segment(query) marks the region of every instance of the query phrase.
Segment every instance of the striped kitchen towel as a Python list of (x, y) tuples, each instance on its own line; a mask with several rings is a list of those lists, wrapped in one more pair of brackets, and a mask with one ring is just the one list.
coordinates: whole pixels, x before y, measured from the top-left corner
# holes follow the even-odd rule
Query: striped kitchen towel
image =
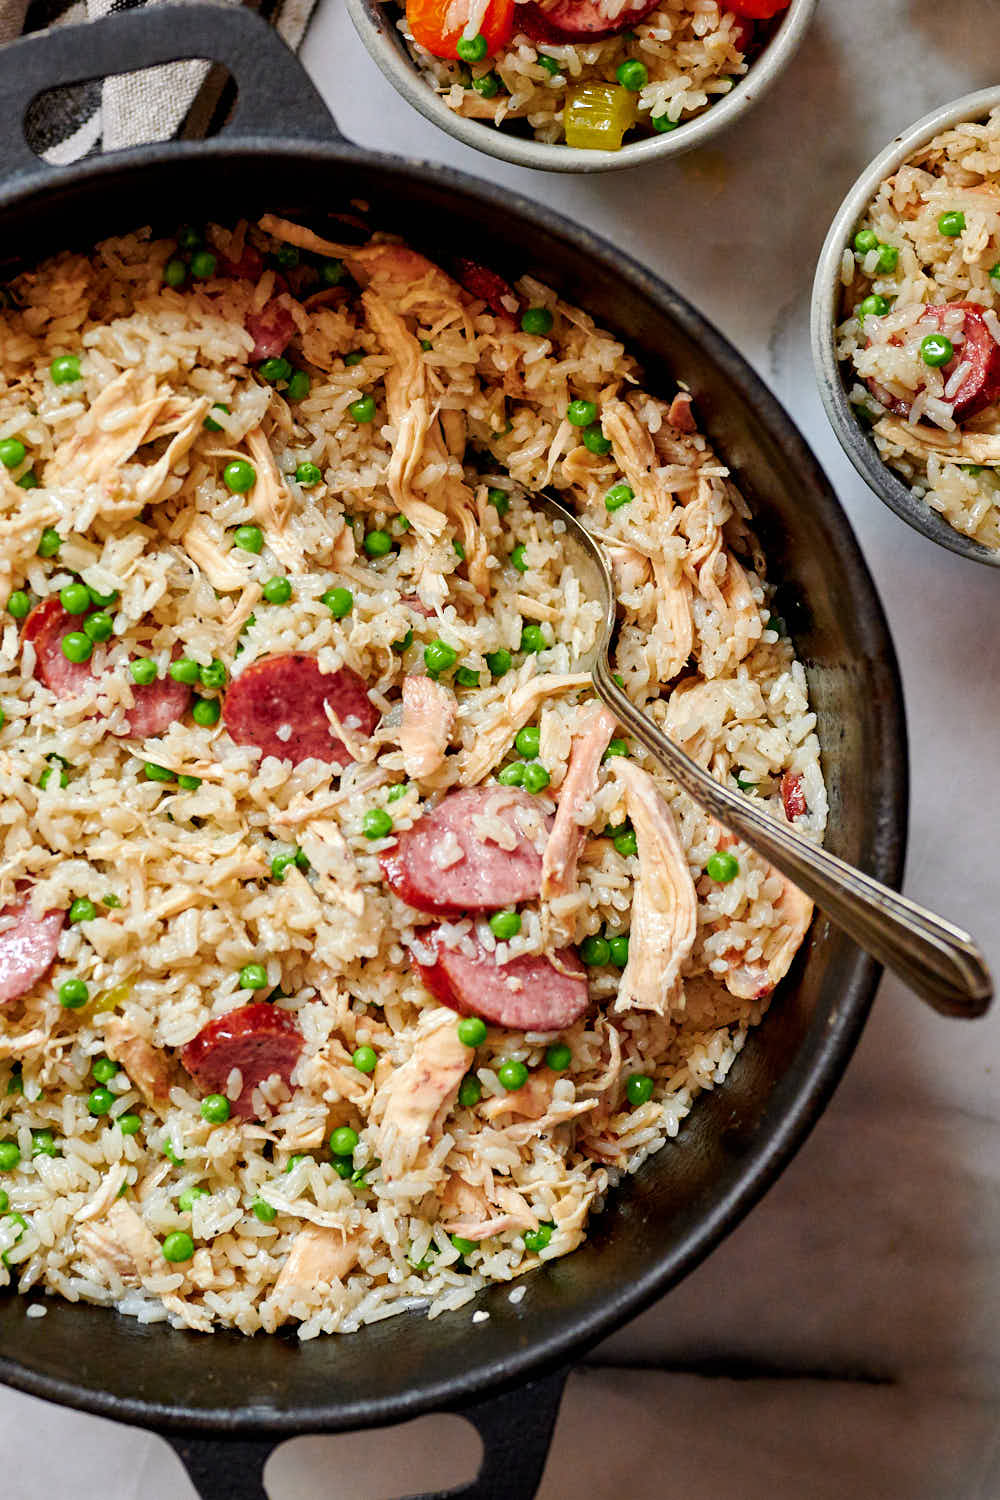
[[(180, 136), (207, 135), (221, 123), (233, 102), (225, 71), (201, 61), (186, 61), (51, 90), (33, 105), (26, 126), (31, 146), (52, 164), (64, 164), (90, 154)], [(106, 15), (166, 2), (162, 0), (0, 0), (0, 43), (47, 28), (93, 20)], [(234, 4), (243, 3), (274, 24), (289, 47), (299, 47), (316, 0), (226, 0)]]

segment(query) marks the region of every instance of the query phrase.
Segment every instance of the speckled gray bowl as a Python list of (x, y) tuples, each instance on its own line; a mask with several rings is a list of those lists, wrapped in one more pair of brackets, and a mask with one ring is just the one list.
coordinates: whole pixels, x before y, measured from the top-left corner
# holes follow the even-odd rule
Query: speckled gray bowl
[(853, 238), (858, 223), (883, 180), (897, 170), (912, 153), (942, 131), (962, 121), (980, 121), (1000, 104), (1000, 85), (960, 97), (924, 116), (879, 154), (856, 180), (834, 219), (820, 255), (812, 292), (811, 333), (814, 362), (824, 407), (844, 451), (878, 498), (912, 527), (937, 544), (974, 561), (1000, 568), (1000, 554), (961, 534), (909, 488), (902, 478), (882, 460), (872, 438), (857, 418), (848, 400), (848, 388), (834, 349), (841, 283), (840, 269), (843, 252)]
[(788, 64), (803, 38), (819, 0), (793, 0), (778, 26), (746, 74), (727, 96), (673, 132), (627, 143), (617, 152), (571, 148), (561, 144), (546, 144), (481, 121), (463, 118), (447, 107), (418, 70), (383, 0), (346, 0), (348, 12), (367, 50), (397, 91), (428, 119), (465, 144), (517, 165), (545, 170), (584, 173), (618, 170), (650, 161), (676, 157), (709, 141), (751, 109)]

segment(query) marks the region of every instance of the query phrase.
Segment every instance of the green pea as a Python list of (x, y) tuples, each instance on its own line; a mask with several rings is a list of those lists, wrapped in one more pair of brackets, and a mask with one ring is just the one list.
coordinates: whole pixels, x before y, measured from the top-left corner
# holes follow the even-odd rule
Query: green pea
[(6, 1089), (6, 1096), (12, 1096), (23, 1093), (24, 1087), (21, 1069), (21, 1064), (15, 1062)]
[(857, 309), (858, 316), (862, 322), (866, 316), (885, 316), (889, 310), (889, 304), (885, 297), (879, 294), (871, 294), (862, 300)]
[(524, 761), (516, 760), (501, 769), (497, 776), (499, 784), (507, 786), (521, 786), (524, 782), (525, 765)]
[(8, 611), (14, 619), (19, 620), (26, 618), (32, 608), (30, 595), (22, 590), (17, 590), (10, 595), (7, 602)]
[[(39, 479), (33, 470), (28, 470), (16, 482), (19, 487), (26, 490), (32, 490), (39, 487)], [(46, 527), (46, 532), (50, 529)]]
[(613, 845), (616, 851), (625, 858), (637, 854), (637, 839), (634, 830), (630, 829), (616, 836), (613, 840)]
[(957, 210), (943, 213), (937, 220), (937, 227), (940, 234), (944, 236), (953, 238), (959, 236), (964, 230), (966, 226), (966, 219), (963, 211)]
[(629, 1102), (634, 1106), (640, 1106), (649, 1101), (652, 1096), (654, 1088), (654, 1080), (647, 1075), (633, 1074), (626, 1082), (626, 1095)]
[(93, 643), (84, 632), (73, 631), (68, 633), (62, 638), (61, 645), (62, 654), (70, 661), (79, 664), (88, 660), (93, 652)]
[(84, 632), (93, 643), (101, 643), (110, 639), (113, 633), (114, 625), (112, 616), (104, 611), (97, 611), (89, 616), (84, 623)]
[(739, 873), (739, 863), (736, 857), (727, 851), (718, 851), (709, 858), (704, 867), (705, 873), (714, 881), (720, 884), (729, 884)]
[(171, 1140), (167, 1139), (162, 1146), (162, 1153), (173, 1165), (178, 1166), (182, 1165), (184, 1161), (184, 1157), (176, 1150)]
[(558, 61), (552, 57), (546, 54), (538, 54), (537, 59), (538, 64), (551, 76), (553, 77), (561, 73), (562, 68)]
[(223, 1094), (214, 1093), (204, 1097), (201, 1102), (200, 1111), (202, 1118), (207, 1122), (213, 1124), (220, 1124), (225, 1122), (230, 1118), (231, 1108), (229, 1099)]
[(533, 623), (523, 627), (519, 648), (522, 653), (536, 653), (548, 649), (548, 644), (541, 626)]
[(984, 472), (984, 465), (964, 464), (959, 466), (961, 471), (971, 476), (976, 476)]
[(626, 483), (618, 483), (611, 488), (605, 496), (605, 507), (610, 512), (614, 512), (631, 502), (634, 497), (634, 490)]
[(191, 257), (190, 268), (192, 276), (199, 279), (206, 279), (212, 277), (215, 273), (217, 265), (216, 256), (207, 250), (199, 250)]
[(241, 968), (239, 972), (239, 988), (247, 990), (257, 990), (267, 988), (269, 982), (266, 967), (259, 963), (249, 963)]
[(345, 273), (344, 263), (338, 258), (331, 258), (324, 261), (320, 268), (321, 280), (326, 287), (338, 285), (343, 278)]
[(177, 1203), (178, 1209), (182, 1212), (191, 1212), (194, 1204), (198, 1199), (210, 1196), (206, 1189), (198, 1186), (194, 1186), (187, 1189), (178, 1196)]
[(92, 587), (88, 586), (91, 603), (95, 609), (101, 610), (110, 608), (119, 599), (119, 590), (113, 590), (106, 594), (102, 594)]
[(399, 800), (407, 794), (409, 790), (409, 783), (401, 783), (392, 787), (388, 792), (387, 801), (392, 802)]
[(631, 92), (639, 92), (648, 82), (648, 70), (640, 60), (632, 58), (622, 62), (616, 69), (616, 76), (622, 87)]
[(391, 643), (391, 649), (394, 653), (402, 655), (411, 645), (414, 637), (412, 629), (408, 629), (402, 638)]
[(490, 71), (479, 77), (472, 79), (472, 88), (484, 98), (489, 99), (495, 97), (501, 89), (500, 81), (495, 72)]
[(196, 697), (191, 708), (192, 717), (195, 723), (202, 727), (213, 727), (219, 720), (221, 713), (221, 705), (218, 699), (209, 699)]
[(110, 1111), (114, 1104), (116, 1096), (106, 1087), (100, 1086), (91, 1091), (87, 1103), (90, 1114), (96, 1117), (102, 1117)]
[(348, 408), (349, 413), (356, 424), (363, 425), (370, 423), (374, 420), (376, 409), (375, 401), (369, 394), (351, 403)]
[(859, 254), (866, 255), (879, 246), (878, 235), (871, 228), (863, 228), (856, 233), (853, 243), (855, 249)]
[[(38, 784), (42, 790), (46, 789), (50, 783), (56, 768), (52, 766), (48, 766), (40, 775)], [(69, 778), (66, 770), (59, 768), (58, 785), (63, 789), (69, 785)]]
[(57, 554), (62, 544), (62, 539), (58, 532), (49, 526), (43, 529), (37, 551), (39, 557), (48, 558)]
[(173, 661), (168, 668), (169, 676), (177, 682), (188, 685), (193, 685), (197, 683), (199, 678), (199, 668), (197, 663), (191, 659), (182, 657)]
[(612, 448), (612, 441), (604, 436), (600, 423), (594, 423), (583, 431), (583, 444), (588, 451), (599, 456), (606, 455)]
[(123, 1134), (127, 1136), (132, 1136), (138, 1133), (141, 1127), (141, 1119), (139, 1115), (130, 1112), (121, 1115), (116, 1119), (115, 1123)]
[(300, 1154), (293, 1154), (290, 1158), (284, 1170), (286, 1174), (293, 1172), (299, 1164), (310, 1159), (306, 1155)]
[(482, 1095), (482, 1086), (474, 1074), (470, 1073), (463, 1078), (458, 1091), (458, 1103), (464, 1107), (471, 1108), (480, 1102)]
[(364, 550), (368, 556), (373, 558), (387, 556), (392, 550), (393, 544), (391, 536), (383, 530), (374, 530), (367, 533), (364, 538), (363, 545)]
[[(149, 658), (137, 658), (132, 660), (129, 667), (130, 673), (134, 681), (139, 685), (148, 685), (154, 681), (158, 675), (156, 663)], [(171, 670), (175, 666), (179, 664), (173, 663)]]
[(80, 1008), (86, 1004), (89, 998), (89, 990), (87, 984), (79, 978), (68, 978), (61, 983), (58, 990), (59, 1003), (65, 1008), (72, 1009)]
[(550, 332), (554, 321), (553, 314), (549, 308), (542, 306), (528, 308), (521, 316), (521, 329), (528, 334), (543, 336)]
[(521, 917), (517, 911), (510, 910), (493, 913), (489, 919), (489, 925), (492, 932), (499, 940), (506, 941), (520, 933), (522, 924)]
[(942, 334), (929, 334), (922, 339), (920, 347), (921, 356), (925, 364), (931, 367), (938, 367), (948, 364), (954, 356), (954, 348), (951, 340)]
[(629, 757), (629, 752), (628, 745), (626, 740), (619, 738), (614, 738), (609, 743), (602, 757), (603, 762), (616, 757)]
[(463, 1256), (470, 1254), (478, 1248), (476, 1242), (453, 1233), (449, 1238), (452, 1245), (459, 1254)]
[(365, 357), (365, 351), (359, 350), (351, 352), (344, 356), (344, 363), (346, 367), (353, 367), (359, 364)]
[(505, 491), (495, 487), (489, 487), (487, 497), (488, 503), (496, 509), (498, 516), (503, 517), (510, 509), (510, 495)]
[(530, 759), (538, 755), (540, 747), (540, 729), (536, 726), (524, 726), (515, 737), (514, 746), (520, 754)]
[(357, 1047), (352, 1055), (352, 1064), (360, 1072), (364, 1074), (370, 1074), (374, 1071), (377, 1064), (377, 1055), (374, 1049), (367, 1044)]
[(288, 380), (292, 372), (292, 367), (289, 361), (281, 356), (265, 359), (258, 367), (258, 372), (267, 383), (275, 385), (280, 382)]
[(305, 370), (295, 369), (288, 381), (286, 392), (287, 399), (292, 402), (302, 402), (311, 392), (311, 378)]
[(481, 1018), (474, 1016), (465, 1016), (457, 1024), (457, 1035), (460, 1042), (467, 1047), (474, 1048), (479, 1046), (485, 1041), (487, 1034), (487, 1025)]
[(457, 56), (464, 61), (470, 63), (481, 61), (487, 55), (489, 48), (486, 38), (482, 34), (478, 34), (472, 38), (459, 37), (455, 48)]
[(193, 226), (187, 225), (181, 228), (177, 237), (178, 246), (182, 249), (190, 252), (196, 250), (202, 245), (203, 237), (200, 231)]
[(579, 948), (579, 954), (582, 961), (590, 967), (600, 967), (606, 965), (610, 960), (610, 948), (607, 940), (598, 935), (592, 935), (584, 939)]
[(510, 555), (511, 564), (522, 574), (528, 571), (529, 565), (525, 558), (525, 544), (519, 543), (513, 549)]
[[(256, 482), (256, 472), (254, 466), (246, 459), (236, 459), (228, 463), (223, 470), (223, 481), (231, 492), (242, 494), (248, 492)], [(236, 536), (242, 531), (253, 531), (260, 535), (259, 528), (253, 527), (239, 527)], [(258, 546), (245, 549), (258, 552), (262, 549)], [(242, 545), (237, 539), (237, 545)]]
[(12, 1140), (0, 1141), (0, 1170), (5, 1172), (14, 1170), (21, 1161), (21, 1155), (20, 1150), (16, 1142)]
[(322, 480), (322, 471), (315, 463), (307, 461), (297, 465), (294, 476), (297, 482), (305, 488), (316, 487)]
[(90, 608), (91, 602), (89, 589), (84, 584), (75, 583), (66, 586), (60, 590), (59, 598), (64, 610), (75, 615), (86, 613)]
[(24, 460), (26, 456), (26, 447), (18, 438), (5, 438), (0, 441), (0, 462), (6, 469), (13, 469), (19, 466)]
[(494, 652), (486, 652), (485, 657), (486, 664), (493, 677), (502, 677), (509, 671), (512, 665), (512, 654), (503, 647)]
[(464, 546), (459, 540), (453, 540), (453, 550), (460, 561), (464, 561), (466, 556)]
[(554, 1224), (547, 1222), (539, 1223), (538, 1229), (534, 1231), (527, 1231), (523, 1236), (525, 1248), (534, 1254), (546, 1249), (550, 1242), (554, 1231)]
[(885, 274), (892, 274), (898, 267), (899, 251), (896, 247), (882, 243), (879, 247), (878, 264), (878, 270)]
[(74, 900), (69, 909), (69, 921), (71, 925), (92, 920), (97, 916), (97, 910), (95, 904), (88, 898), (82, 897)]
[(577, 399), (570, 402), (566, 409), (565, 416), (572, 425), (583, 428), (589, 427), (596, 421), (598, 414), (598, 408), (594, 402), (583, 399)]
[(628, 961), (629, 947), (629, 934), (619, 934), (608, 939), (609, 953), (611, 962), (619, 969), (624, 969)]
[(520, 1060), (508, 1059), (497, 1068), (497, 1078), (501, 1085), (506, 1091), (511, 1092), (518, 1090), (525, 1084), (528, 1078), (528, 1067)]
[(60, 1154), (52, 1131), (47, 1129), (32, 1130), (32, 1157), (43, 1156), (54, 1158)]
[(334, 1130), (330, 1136), (329, 1147), (332, 1154), (339, 1157), (347, 1157), (352, 1156), (358, 1145), (359, 1139), (357, 1132), (349, 1126), (343, 1126)]
[(422, 338), (420, 342), (421, 349), (425, 352), (430, 352), (433, 348), (433, 344), (431, 340)]
[(568, 1070), (571, 1065), (572, 1059), (571, 1047), (564, 1043), (557, 1043), (550, 1046), (547, 1050), (545, 1056), (546, 1065), (554, 1072), (560, 1072)]
[(299, 264), (300, 256), (299, 247), (289, 244), (283, 244), (278, 249), (275, 257), (278, 265), (285, 269), (293, 268)]
[(199, 666), (199, 677), (201, 685), (205, 688), (211, 690), (224, 688), (228, 679), (228, 672), (223, 662), (214, 658), (209, 664)]
[(353, 1173), (353, 1162), (349, 1159), (341, 1159), (332, 1161), (333, 1168), (336, 1174), (343, 1180), (347, 1180), (351, 1178)]
[(671, 118), (668, 114), (664, 113), (652, 118), (651, 122), (655, 130), (659, 133), (667, 133), (677, 129), (681, 122)]
[(187, 267), (184, 261), (178, 258), (172, 258), (166, 262), (163, 272), (163, 281), (172, 288), (178, 288), (186, 281)]
[(109, 893), (102, 898), (101, 904), (110, 909), (117, 909), (121, 907), (122, 903), (120, 899), (114, 893)]
[(49, 368), (51, 378), (54, 384), (61, 385), (74, 383), (82, 379), (79, 356), (65, 355), (54, 358)]
[(287, 869), (293, 865), (299, 868), (299, 856), (303, 853), (299, 849), (291, 852), (278, 854), (271, 860), (271, 869), (272, 877), (280, 883), (284, 880)]
[(327, 606), (334, 618), (341, 619), (351, 613), (354, 601), (352, 592), (345, 588), (339, 587), (326, 591), (321, 597), (321, 602)]
[(457, 649), (438, 638), (436, 638), (424, 648), (424, 662), (429, 672), (438, 673), (449, 670), (456, 662), (458, 653)]
[(174, 778), (174, 771), (153, 762), (146, 762), (143, 768), (146, 779), (159, 783), (173, 782)]
[(98, 1084), (107, 1084), (120, 1072), (119, 1064), (106, 1056), (96, 1058), (91, 1069), (93, 1075)]
[(465, 688), (479, 688), (480, 676), (478, 670), (463, 666), (457, 669), (455, 675), (455, 681), (458, 686)]
[(532, 761), (525, 765), (523, 784), (526, 790), (535, 794), (539, 793), (549, 786), (551, 778), (547, 770), (537, 761)]
[(167, 1235), (162, 1243), (162, 1252), (164, 1259), (171, 1263), (182, 1263), (190, 1260), (194, 1254), (194, 1243), (191, 1235), (183, 1231), (176, 1231)]
[(371, 808), (365, 813), (362, 824), (364, 836), (371, 840), (377, 840), (385, 837), (392, 831), (393, 823), (392, 817), (383, 809), (377, 808)]
[(254, 1201), (251, 1206), (252, 1211), (257, 1219), (261, 1222), (267, 1224), (272, 1223), (277, 1215), (277, 1210), (270, 1204), (258, 1197)]
[[(211, 432), (219, 432), (223, 430), (222, 425), (218, 422), (209, 414), (203, 419), (203, 428)], [(212, 404), (211, 411), (218, 410), (228, 414), (230, 410), (229, 406), (224, 403), (217, 402)]]

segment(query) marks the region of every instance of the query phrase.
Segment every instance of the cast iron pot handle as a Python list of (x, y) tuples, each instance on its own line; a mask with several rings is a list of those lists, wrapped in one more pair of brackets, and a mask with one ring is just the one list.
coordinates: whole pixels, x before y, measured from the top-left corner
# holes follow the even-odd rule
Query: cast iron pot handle
[[(449, 1408), (473, 1423), (480, 1434), (484, 1451), (480, 1471), (469, 1486), (411, 1496), (404, 1500), (533, 1500), (541, 1481), (568, 1371), (566, 1367), (483, 1401)], [(244, 1440), (182, 1435), (168, 1432), (164, 1434), (177, 1452), (202, 1500), (267, 1500), (262, 1476), (268, 1457), (283, 1439)], [(318, 1494), (314, 1500), (327, 1500)]]
[(167, 5), (111, 15), (84, 25), (62, 27), (23, 38), (0, 49), (0, 164), (5, 186), (26, 175), (51, 170), (28, 146), (23, 129), (27, 108), (39, 94), (55, 86), (88, 81), (164, 63), (201, 58), (226, 65), (239, 91), (233, 117), (225, 128), (225, 136), (271, 140), (277, 136), (317, 140), (344, 139), (304, 69), (271, 26), (241, 5)]

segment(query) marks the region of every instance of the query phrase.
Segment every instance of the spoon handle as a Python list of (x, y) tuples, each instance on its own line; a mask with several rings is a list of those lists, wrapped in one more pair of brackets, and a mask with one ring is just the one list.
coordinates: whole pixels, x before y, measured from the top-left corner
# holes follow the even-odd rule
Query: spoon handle
[(945, 1015), (973, 1018), (984, 1014), (992, 997), (992, 979), (981, 952), (969, 934), (885, 886), (799, 834), (741, 794), (722, 785), (682, 751), (615, 684), (606, 652), (594, 664), (593, 677), (599, 695), (619, 720), (693, 799), (775, 866), (865, 950), (892, 971), (935, 1010)]

